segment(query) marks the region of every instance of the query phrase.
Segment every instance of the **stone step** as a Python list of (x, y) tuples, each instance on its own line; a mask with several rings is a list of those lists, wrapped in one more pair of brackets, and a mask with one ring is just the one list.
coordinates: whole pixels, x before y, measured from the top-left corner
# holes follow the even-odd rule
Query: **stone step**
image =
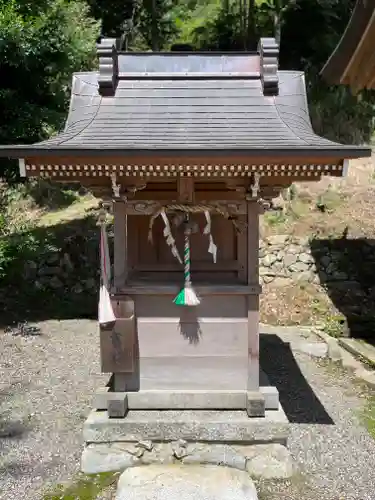
[(364, 342), (361, 342), (355, 339), (351, 338), (339, 338), (339, 344), (353, 355), (358, 356), (364, 359), (368, 363), (375, 368), (375, 347), (371, 345)]
[(126, 470), (120, 477), (115, 500), (173, 500), (177, 499), (182, 500), (258, 500), (256, 488), (252, 480), (246, 472), (223, 467), (199, 466), (186, 467), (177, 465), (173, 466), (151, 465), (147, 467), (137, 467)]
[(171, 441), (182, 439), (191, 442), (201, 441), (214, 442), (235, 442), (258, 443), (274, 442), (286, 444), (289, 433), (289, 426), (287, 418), (283, 410), (265, 411), (265, 417), (258, 417), (249, 418), (246, 411), (192, 411), (188, 410), (180, 411), (129, 411), (125, 418), (109, 418), (107, 411), (92, 411), (84, 424), (83, 435), (85, 443), (100, 442), (137, 442), (142, 440), (163, 441)]

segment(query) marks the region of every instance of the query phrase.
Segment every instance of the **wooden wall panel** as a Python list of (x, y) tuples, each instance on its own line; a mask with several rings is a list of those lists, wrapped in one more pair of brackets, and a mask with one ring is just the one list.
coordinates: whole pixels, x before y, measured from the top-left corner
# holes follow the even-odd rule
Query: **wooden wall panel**
[[(203, 214), (194, 214), (194, 220), (198, 223), (199, 233), (191, 235), (191, 260), (193, 277), (202, 281), (208, 281), (216, 279), (225, 279), (225, 281), (232, 281), (237, 278), (238, 272), (240, 267), (238, 261), (238, 238), (232, 222), (218, 215), (212, 215), (212, 233), (214, 241), (218, 248), (217, 257), (217, 263), (213, 262), (212, 255), (208, 253), (209, 240), (207, 235), (202, 234), (206, 222)], [(164, 225), (160, 217), (155, 220), (153, 228), (153, 243), (148, 242), (148, 234), (150, 217), (141, 215), (128, 215), (128, 232), (129, 236), (128, 245), (129, 267), (130, 273), (144, 273), (144, 278), (154, 279), (158, 278), (167, 281), (181, 278), (182, 266), (172, 254), (170, 248), (166, 243), (163, 233)], [(181, 230), (172, 229), (181, 258), (183, 254), (184, 237)]]

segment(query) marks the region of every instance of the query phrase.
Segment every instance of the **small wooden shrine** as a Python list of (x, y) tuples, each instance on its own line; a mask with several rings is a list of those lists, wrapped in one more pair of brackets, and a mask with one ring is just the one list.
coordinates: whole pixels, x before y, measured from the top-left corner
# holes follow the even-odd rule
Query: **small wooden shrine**
[(371, 155), (368, 148), (338, 144), (315, 135), (310, 122), (303, 72), (278, 70), (278, 47), (273, 39), (261, 39), (257, 53), (131, 53), (118, 51), (116, 39), (103, 39), (98, 47), (99, 71), (74, 74), (69, 114), (64, 131), (55, 137), (34, 145), (2, 146), (1, 155), (20, 159), (21, 175), (29, 177), (41, 176), (60, 182), (78, 182), (92, 190), (114, 216), (114, 261), (112, 282), (104, 214), (101, 218), (102, 271), (100, 337), (102, 371), (111, 375), (111, 382), (96, 395), (96, 410), (108, 410), (109, 417), (124, 417), (128, 409), (244, 409), (252, 417), (264, 417), (266, 409), (278, 409), (276, 388), (259, 386), (259, 298), (261, 291), (258, 273), (259, 217), (265, 202), (296, 181), (317, 181), (323, 176), (345, 176), (349, 159)]

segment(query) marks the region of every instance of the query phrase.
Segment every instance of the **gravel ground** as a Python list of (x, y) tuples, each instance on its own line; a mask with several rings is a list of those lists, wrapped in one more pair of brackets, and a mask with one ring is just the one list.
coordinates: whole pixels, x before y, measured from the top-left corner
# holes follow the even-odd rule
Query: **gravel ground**
[[(81, 437), (82, 424), (89, 411), (93, 392), (107, 378), (99, 373), (99, 347), (96, 323), (91, 321), (48, 321), (40, 324), (42, 335), (28, 338), (15, 337), (8, 333), (0, 334), (0, 500), (34, 500), (42, 498), (41, 490), (46, 484), (69, 480), (78, 469), (82, 444)], [(291, 452), (308, 477), (308, 484), (272, 485), (271, 492), (267, 487), (262, 499), (269, 500), (284, 498), (292, 500), (375, 500), (375, 443), (360, 423), (356, 413), (364, 406), (364, 399), (359, 394), (349, 375), (299, 353), (293, 357), (287, 347), (268, 336), (263, 346), (263, 364), (272, 382), (278, 386), (284, 409), (292, 423)]]
[(262, 365), (268, 365), (266, 370), (270, 375), (271, 384), (278, 386), (282, 404), (292, 426), (289, 448), (296, 462), (306, 477), (299, 484), (279, 486), (271, 485), (272, 493), (267, 490), (263, 500), (275, 500), (281, 498), (292, 500), (375, 500), (375, 441), (361, 424), (361, 415), (369, 392), (355, 383), (350, 373), (330, 361), (320, 360), (295, 351), (293, 357), (289, 348), (277, 348), (272, 341), (264, 345), (263, 356), (266, 360)]
[(48, 482), (54, 483), (71, 478), (78, 469), (82, 443), (81, 436), (83, 422), (90, 410), (91, 401), (94, 390), (106, 377), (100, 376), (99, 353), (99, 341), (96, 321), (48, 321), (40, 324), (42, 335), (28, 338), (13, 336), (9, 334), (0, 334), (0, 491), (0, 500), (42, 499), (40, 489)]

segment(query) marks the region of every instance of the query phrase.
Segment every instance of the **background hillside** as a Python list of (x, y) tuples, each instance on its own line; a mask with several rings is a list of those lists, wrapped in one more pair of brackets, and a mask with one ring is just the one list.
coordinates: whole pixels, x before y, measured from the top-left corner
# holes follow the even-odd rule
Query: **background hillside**
[[(344, 87), (329, 87), (320, 80), (319, 72), (345, 30), (355, 0), (214, 0), (4, 0), (0, 0), (0, 143), (30, 143), (46, 138), (61, 130), (66, 116), (72, 72), (96, 68), (95, 44), (99, 36), (123, 36), (123, 48), (130, 50), (168, 50), (175, 48), (197, 50), (255, 50), (260, 36), (274, 36), (280, 41), (280, 65), (282, 69), (297, 69), (305, 71), (313, 126), (317, 133), (344, 143), (370, 143), (374, 130), (375, 92), (365, 91), (355, 97)], [(352, 162), (349, 178), (342, 180), (325, 179), (313, 186), (296, 185), (275, 202), (276, 209), (264, 215), (262, 231), (262, 278), (264, 289), (262, 312), (264, 321), (276, 323), (307, 323), (322, 320), (333, 333), (342, 331), (343, 319), (361, 316), (371, 322), (375, 292), (372, 269), (374, 240), (373, 204), (375, 184), (372, 162)], [(69, 316), (95, 314), (98, 275), (95, 212), (98, 203), (91, 195), (73, 186), (63, 187), (44, 182), (18, 183), (16, 163), (0, 160), (0, 215), (0, 301), (4, 306), (4, 322), (38, 315)], [(284, 256), (299, 248), (295, 263)]]

